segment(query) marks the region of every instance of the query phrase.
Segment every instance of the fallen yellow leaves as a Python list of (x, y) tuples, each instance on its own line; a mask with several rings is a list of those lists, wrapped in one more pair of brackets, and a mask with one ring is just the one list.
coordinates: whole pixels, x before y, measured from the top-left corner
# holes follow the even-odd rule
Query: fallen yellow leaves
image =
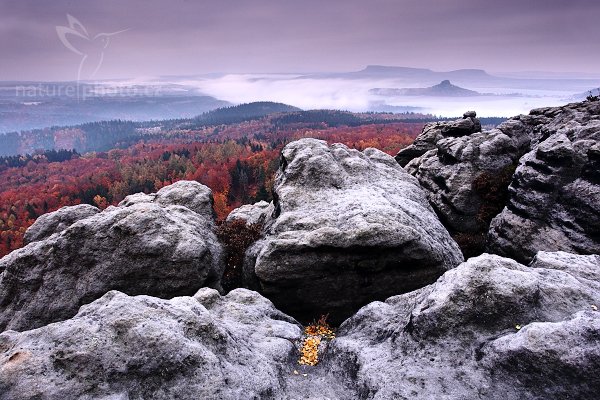
[(318, 364), (318, 348), (321, 342), (321, 338), (314, 336), (309, 336), (304, 340), (303, 345), (300, 351), (301, 355), (299, 362), (299, 364), (304, 365), (314, 366)]
[(300, 358), (298, 362), (301, 365), (316, 366), (319, 361), (319, 347), (323, 341), (326, 342), (335, 338), (335, 335), (333, 331), (326, 321), (327, 316), (322, 316), (318, 321), (305, 327), (304, 333), (306, 337), (303, 341), (300, 351)]

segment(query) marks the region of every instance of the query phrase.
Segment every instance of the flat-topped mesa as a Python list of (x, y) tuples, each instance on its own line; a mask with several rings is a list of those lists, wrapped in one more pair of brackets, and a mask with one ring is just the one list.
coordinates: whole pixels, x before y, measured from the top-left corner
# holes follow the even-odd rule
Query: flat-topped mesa
[(440, 140), (446, 137), (456, 137), (468, 135), (481, 131), (481, 125), (480, 120), (476, 118), (476, 111), (468, 111), (463, 114), (463, 118), (452, 121), (436, 122), (426, 124), (421, 134), (415, 140), (412, 144), (400, 150), (396, 156), (396, 161), (403, 167), (407, 165), (411, 160), (424, 154), (428, 151), (436, 148), (436, 143)]
[(432, 282), (444, 272), (461, 262), (462, 256), (459, 249), (435, 215), (416, 179), (405, 172), (392, 157), (376, 149), (370, 149), (360, 152), (339, 144), (328, 146), (326, 142), (313, 139), (303, 139), (287, 145), (282, 152), (280, 169), (277, 173), (274, 188), (274, 211), (267, 216), (262, 239), (249, 249), (244, 268), (246, 283), (261, 292), (285, 312), (301, 319), (310, 319), (328, 313), (333, 323), (340, 322), (369, 301), (383, 299), (391, 295), (410, 291)]
[(203, 285), (219, 288), (224, 266), (222, 260), (222, 248), (214, 232), (215, 224), (212, 205), (212, 194), (209, 188), (196, 182), (180, 181), (151, 195), (140, 194), (127, 197), (119, 207), (110, 207), (102, 212), (93, 208), (71, 207), (43, 217), (32, 226), (31, 243), (0, 259), (0, 302), (3, 306), (0, 315), (0, 329), (27, 330), (72, 317), (82, 305), (100, 297), (110, 290), (118, 290), (131, 294), (146, 294), (166, 298), (193, 293)]

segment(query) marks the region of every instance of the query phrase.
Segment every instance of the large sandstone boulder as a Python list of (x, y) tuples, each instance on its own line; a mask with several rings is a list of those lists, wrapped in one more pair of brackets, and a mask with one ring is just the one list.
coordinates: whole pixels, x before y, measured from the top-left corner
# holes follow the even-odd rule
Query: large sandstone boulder
[(244, 221), (246, 225), (263, 224), (267, 219), (269, 215), (273, 213), (274, 210), (273, 203), (269, 203), (265, 201), (261, 201), (254, 204), (244, 205), (231, 211), (231, 212), (226, 219), (227, 222), (240, 221)]
[(248, 250), (245, 266), (246, 283), (261, 292), (283, 311), (301, 319), (311, 319), (327, 313), (333, 322), (339, 322), (370, 301), (413, 290), (433, 282), (445, 271), (459, 264), (463, 260), (459, 248), (436, 217), (416, 179), (408, 174), (388, 155), (376, 149), (370, 149), (360, 152), (339, 144), (328, 146), (326, 142), (312, 139), (303, 139), (287, 145), (283, 150), (274, 188), (274, 212), (267, 217), (264, 232), (265, 237)]
[[(35, 328), (52, 322), (66, 319), (75, 315), (79, 307), (100, 297), (110, 290), (118, 290), (131, 294), (145, 294), (168, 298), (175, 296), (192, 294), (202, 286), (218, 287), (223, 270), (221, 257), (222, 247), (215, 237), (211, 190), (197, 182), (178, 182), (141, 201), (114, 207), (75, 222), (64, 230), (12, 252), (0, 260), (0, 331), (7, 329), (22, 330)], [(40, 227), (39, 232), (49, 232), (56, 225), (51, 215), (40, 222), (48, 221), (49, 227)]]
[(598, 257), (593, 258), (564, 254), (544, 255), (540, 258), (553, 259), (553, 264), (572, 263), (571, 270), (547, 268), (550, 264), (527, 267), (509, 259), (487, 254), (471, 259), (445, 274), (434, 284), (416, 291), (369, 304), (342, 325), (326, 359), (327, 369), (339, 379), (354, 387), (359, 399), (421, 398), (426, 399), (470, 399), (479, 398), (505, 400), (554, 398), (569, 399), (595, 399), (600, 391), (600, 380), (596, 379), (600, 371), (600, 314), (597, 307), (600, 302), (600, 281), (591, 279), (585, 271), (592, 262), (600, 269)]
[(267, 399), (292, 398), (284, 395), (285, 383), (283, 376), (291, 376), (296, 354), (293, 342), (300, 338), (301, 330), (294, 320), (275, 309), (271, 303), (254, 292), (238, 288), (222, 298), (216, 290), (203, 288), (193, 297), (182, 297), (166, 300), (145, 296), (131, 297), (113, 290), (91, 304), (83, 306), (77, 315), (71, 319), (21, 333), (10, 331), (0, 334), (0, 400), (38, 399)]
[(212, 191), (207, 187), (195, 181), (179, 181), (173, 184), (163, 187), (156, 193), (147, 194), (143, 193), (139, 193), (128, 196), (119, 203), (119, 207), (126, 207), (137, 204), (144, 203), (155, 203), (164, 206), (173, 206), (178, 205), (183, 206), (206, 218), (208, 220), (214, 219), (215, 215), (213, 207), (213, 200)]
[(491, 223), (488, 239), (488, 250), (527, 263), (539, 250), (554, 251), (561, 250), (582, 254), (600, 253), (600, 102), (583, 102), (560, 107), (535, 110), (531, 111), (531, 118), (544, 123), (537, 125), (539, 134), (531, 146), (531, 150), (521, 158), (509, 188), (509, 200), (505, 208)]

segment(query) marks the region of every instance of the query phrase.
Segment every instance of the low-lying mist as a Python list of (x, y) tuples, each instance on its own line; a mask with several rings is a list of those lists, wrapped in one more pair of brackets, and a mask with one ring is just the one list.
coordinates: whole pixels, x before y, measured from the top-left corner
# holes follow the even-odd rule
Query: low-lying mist
[(182, 80), (177, 83), (199, 90), (208, 95), (233, 103), (245, 103), (264, 100), (280, 102), (306, 109), (340, 109), (357, 112), (370, 111), (391, 111), (395, 112), (414, 111), (448, 117), (461, 115), (465, 110), (476, 110), (480, 116), (497, 116), (508, 117), (528, 112), (533, 108), (559, 105), (569, 101), (580, 100), (575, 95), (589, 88), (590, 83), (576, 80), (562, 81), (549, 81), (548, 89), (539, 89), (540, 82), (521, 79), (517, 80), (505, 80), (498, 78), (494, 83), (478, 82), (474, 84), (464, 81), (451, 82), (461, 87), (476, 91), (481, 95), (468, 97), (452, 96), (384, 96), (372, 93), (374, 88), (422, 88), (440, 84), (429, 80), (418, 81), (405, 79), (351, 78), (342, 75), (326, 77), (319, 76), (230, 74), (215, 78), (193, 79)]

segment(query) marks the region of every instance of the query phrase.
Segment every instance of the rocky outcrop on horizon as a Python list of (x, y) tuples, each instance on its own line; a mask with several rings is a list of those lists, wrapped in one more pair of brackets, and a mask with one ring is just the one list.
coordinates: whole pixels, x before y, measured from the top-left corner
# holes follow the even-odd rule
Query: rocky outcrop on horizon
[(376, 149), (370, 149), (360, 152), (339, 144), (328, 146), (326, 142), (313, 139), (303, 139), (289, 144), (283, 149), (274, 187), (274, 213), (267, 217), (263, 238), (248, 251), (244, 269), (248, 287), (257, 290), (270, 299), (281, 310), (302, 319), (330, 313), (334, 322), (340, 322), (362, 306), (373, 300), (386, 298), (393, 293), (402, 293), (424, 286), (434, 281), (443, 273), (459, 264), (463, 260), (459, 248), (436, 217), (416, 179), (405, 172), (392, 157)]
[[(569, 104), (568, 106), (533, 110), (529, 117), (519, 119), (518, 131), (531, 130), (531, 120), (535, 121), (537, 130), (530, 151), (521, 158), (509, 188), (509, 198), (505, 208), (490, 224), (488, 249), (492, 252), (511, 257), (522, 262), (529, 262), (539, 250), (552, 251), (562, 250), (582, 254), (600, 254), (600, 101)], [(505, 132), (507, 127), (499, 126)]]
[[(76, 222), (65, 229), (42, 240), (34, 242), (0, 259), (0, 329), (26, 330), (71, 317), (76, 314), (79, 307), (100, 297), (110, 290), (120, 290), (130, 294), (144, 294), (168, 298), (180, 295), (192, 294), (202, 286), (218, 287), (224, 266), (221, 259), (222, 247), (215, 236), (211, 190), (199, 183), (183, 181), (164, 188), (154, 195), (138, 195), (129, 197), (118, 207), (112, 207)], [(36, 232), (49, 232), (57, 226), (56, 220), (73, 220), (80, 215), (80, 208), (63, 209), (40, 220), (34, 227)], [(71, 211), (76, 214), (71, 217), (64, 217)]]

